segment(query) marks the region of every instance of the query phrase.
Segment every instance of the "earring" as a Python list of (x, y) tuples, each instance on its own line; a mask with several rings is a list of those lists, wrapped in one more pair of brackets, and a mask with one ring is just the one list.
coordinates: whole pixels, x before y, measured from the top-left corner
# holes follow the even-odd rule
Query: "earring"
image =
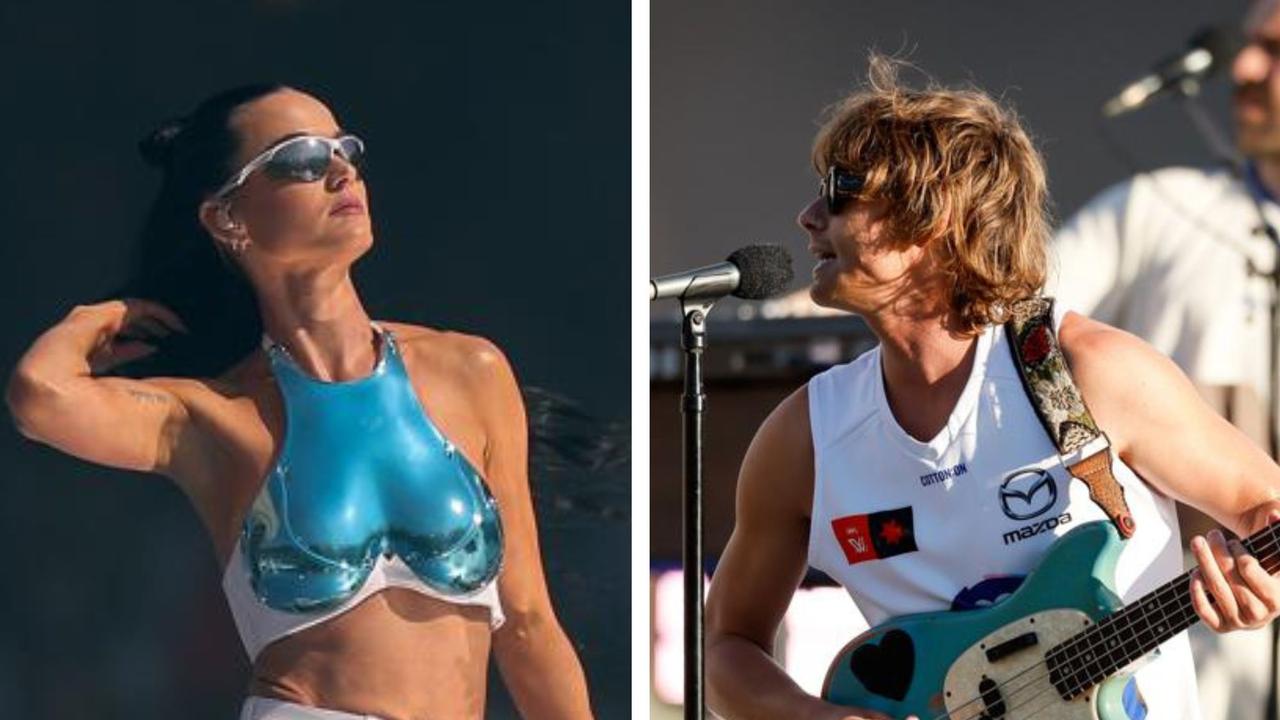
[(225, 230), (231, 230), (241, 226), (231, 215), (229, 202), (224, 201), (218, 205), (217, 211), (219, 227)]
[[(241, 228), (241, 224), (231, 217), (229, 205), (223, 205), (218, 208), (218, 222), (221, 229), (227, 231), (232, 231)], [(242, 254), (247, 248), (250, 242), (246, 237), (241, 236), (224, 242), (234, 254)]]

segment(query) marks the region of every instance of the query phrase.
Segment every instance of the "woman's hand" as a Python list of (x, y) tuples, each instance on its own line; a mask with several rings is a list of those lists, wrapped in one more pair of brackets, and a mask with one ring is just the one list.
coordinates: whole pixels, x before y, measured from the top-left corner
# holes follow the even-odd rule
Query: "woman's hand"
[(144, 299), (129, 298), (88, 305), (76, 306), (60, 324), (78, 327), (83, 333), (87, 361), (93, 375), (99, 375), (115, 367), (149, 355), (156, 349), (155, 345), (145, 341), (167, 336), (175, 331), (187, 332), (187, 328), (173, 311), (161, 304)]
[[(1200, 566), (1191, 573), (1190, 589), (1193, 608), (1208, 627), (1219, 633), (1263, 627), (1280, 615), (1280, 580), (1268, 573), (1256, 558), (1248, 553), (1238, 540), (1227, 541), (1221, 531), (1215, 529), (1206, 536), (1192, 537), (1191, 548)], [(1280, 508), (1267, 511), (1265, 526), (1280, 520)]]

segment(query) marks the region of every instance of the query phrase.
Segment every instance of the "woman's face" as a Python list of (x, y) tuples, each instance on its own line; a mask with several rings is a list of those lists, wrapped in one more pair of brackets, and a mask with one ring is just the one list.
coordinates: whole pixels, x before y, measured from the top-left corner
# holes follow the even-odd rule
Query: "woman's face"
[[(259, 167), (242, 184), (222, 198), (206, 201), (201, 207), (201, 221), (216, 240), (234, 248), (238, 245), (245, 248), (237, 253), (241, 263), (250, 265), (269, 257), (272, 261), (311, 264), (314, 260), (325, 265), (344, 258), (349, 264), (366, 251), (373, 241), (365, 183), (354, 167), (338, 154), (334, 154), (324, 177), (312, 182), (271, 177)], [(230, 165), (236, 171), (287, 136), (302, 134), (336, 138), (344, 133), (326, 105), (309, 95), (289, 88), (259, 98), (236, 109), (229, 121), (240, 145)]]

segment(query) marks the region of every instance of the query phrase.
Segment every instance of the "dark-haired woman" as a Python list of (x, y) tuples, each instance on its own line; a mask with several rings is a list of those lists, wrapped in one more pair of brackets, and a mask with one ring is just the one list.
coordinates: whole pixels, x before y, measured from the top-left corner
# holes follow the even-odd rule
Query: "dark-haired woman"
[[(487, 660), (491, 647), (516, 704), (526, 717), (577, 718), (590, 716), (583, 671), (551, 608), (540, 561), (527, 477), (527, 437), (522, 400), (508, 362), (494, 345), (480, 338), (369, 318), (350, 278), (350, 266), (372, 246), (368, 199), (360, 168), (364, 143), (343, 130), (325, 105), (310, 95), (283, 86), (252, 86), (221, 93), (143, 142), (144, 155), (165, 169), (165, 180), (145, 234), (138, 297), (80, 306), (39, 337), (18, 363), (6, 396), (22, 434), (93, 462), (166, 475), (185, 491), (211, 535), (234, 619), (254, 668), (241, 719), (338, 718), (477, 718), (483, 715)], [(137, 378), (103, 374), (127, 362), (166, 353), (201, 371)]]

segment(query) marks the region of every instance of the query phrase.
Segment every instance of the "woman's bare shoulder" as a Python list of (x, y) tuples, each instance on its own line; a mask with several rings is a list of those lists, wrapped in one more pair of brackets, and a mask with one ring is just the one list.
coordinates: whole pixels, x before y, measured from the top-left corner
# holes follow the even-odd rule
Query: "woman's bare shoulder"
[[(513, 372), (504, 354), (494, 343), (481, 336), (402, 323), (380, 322), (393, 333), (414, 385), (424, 389), (427, 395), (448, 405), (449, 398), (479, 414), (474, 417), (491, 430), (510, 426), (511, 418), (523, 415), (521, 394)], [(446, 416), (441, 409), (441, 419)]]
[(403, 353), (417, 361), (428, 363), (439, 369), (468, 374), (487, 374), (496, 371), (509, 371), (509, 364), (505, 356), (495, 343), (482, 336), (412, 324), (386, 321), (377, 322), (393, 332)]

